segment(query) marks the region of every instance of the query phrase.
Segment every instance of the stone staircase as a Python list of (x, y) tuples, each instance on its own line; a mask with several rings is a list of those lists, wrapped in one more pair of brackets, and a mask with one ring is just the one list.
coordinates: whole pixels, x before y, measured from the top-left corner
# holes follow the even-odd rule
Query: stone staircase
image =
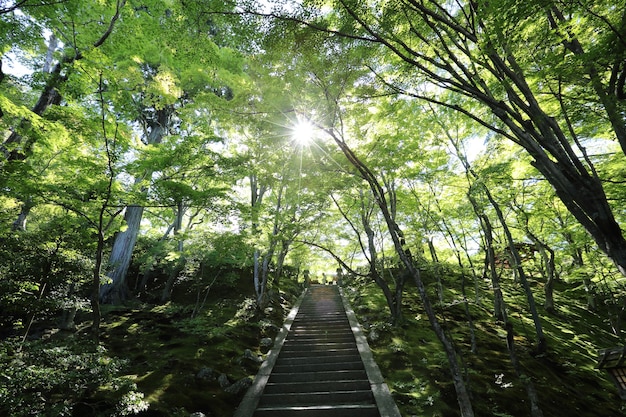
[(393, 401), (376, 365), (352, 310), (343, 298), (339, 287), (318, 285), (308, 288), (298, 304), (294, 307), (265, 362), (236, 412), (234, 417), (401, 417)]

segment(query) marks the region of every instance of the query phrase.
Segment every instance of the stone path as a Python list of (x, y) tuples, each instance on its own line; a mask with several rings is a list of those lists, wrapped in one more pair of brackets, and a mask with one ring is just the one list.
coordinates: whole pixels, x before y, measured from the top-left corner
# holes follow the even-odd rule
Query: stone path
[(267, 358), (235, 413), (236, 417), (401, 417), (399, 412), (380, 373), (354, 314), (338, 286), (315, 285), (308, 288), (285, 322), (284, 326)]

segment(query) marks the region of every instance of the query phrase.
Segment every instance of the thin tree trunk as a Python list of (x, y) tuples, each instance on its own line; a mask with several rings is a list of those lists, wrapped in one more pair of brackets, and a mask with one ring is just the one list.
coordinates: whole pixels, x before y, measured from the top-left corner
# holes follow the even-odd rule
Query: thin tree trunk
[[(177, 250), (179, 258), (177, 260), (170, 274), (162, 292), (161, 301), (163, 303), (170, 299), (175, 280), (183, 269), (184, 269), (186, 261), (182, 255), (184, 242), (181, 237), (179, 237)], [(174, 237), (179, 236), (181, 231), (185, 209), (183, 202), (181, 200), (177, 205), (174, 224)]]
[(395, 317), (396, 311), (394, 300), (394, 296), (388, 284), (378, 270), (378, 253), (375, 241), (375, 233), (370, 224), (370, 219), (372, 212), (371, 207), (366, 207), (364, 194), (362, 190), (360, 190), (361, 206), (361, 222), (367, 237), (367, 247), (369, 254), (367, 258), (369, 266), (369, 275), (383, 292), (392, 318)]
[(536, 306), (535, 300), (524, 270), (521, 264), (521, 258), (515, 246), (515, 243), (499, 205), (491, 195), (489, 191), (486, 187), (482, 187), (485, 193), (496, 213), (505, 234), (514, 262), (513, 268), (518, 271), (518, 275), (524, 289), (535, 328), (537, 339), (537, 351), (542, 354), (547, 348), (545, 336), (542, 328), (541, 321)]
[[(92, 319), (91, 334), (97, 344), (99, 342), (100, 334), (101, 311), (100, 310), (100, 289), (101, 275), (104, 253), (104, 237), (103, 232), (101, 229), (98, 234), (98, 240), (96, 252), (96, 260), (93, 271), (92, 282), (91, 306), (92, 308)], [(104, 209), (101, 214), (101, 219), (103, 214)], [(101, 220), (100, 225), (104, 224)]]
[(554, 292), (554, 286), (556, 278), (555, 253), (548, 245), (541, 241), (538, 237), (528, 230), (527, 231), (528, 237), (533, 241), (539, 252), (542, 260), (543, 266), (542, 270), (544, 274), (545, 283), (544, 286), (544, 297), (545, 295), (544, 307), (547, 312), (551, 314), (555, 313)]
[(260, 251), (257, 247), (254, 252), (253, 259), (253, 280), (254, 288), (257, 300), (258, 301), (260, 297), (261, 290), (260, 281), (260, 264), (259, 260), (260, 256)]
[(281, 240), (281, 248), (277, 257), (276, 273), (275, 274), (274, 282), (277, 288), (280, 288), (280, 284), (281, 278), (283, 272), (284, 262), (289, 251), (291, 244), (293, 240), (291, 239)]
[(493, 245), (493, 228), (489, 219), (480, 209), (475, 199), (474, 199), (469, 192), (467, 195), (478, 218), (479, 218), (485, 241), (485, 251), (486, 259), (485, 272), (489, 269), (492, 289), (494, 296), (494, 317), (498, 320), (504, 320), (504, 307), (502, 291), (501, 290), (499, 277), (496, 270), (495, 255), (495, 251)]
[(435, 271), (435, 275), (437, 283), (437, 291), (439, 302), (443, 304), (444, 300), (443, 291), (443, 285), (441, 279), (441, 269), (435, 247), (431, 238), (428, 238), (428, 245)]

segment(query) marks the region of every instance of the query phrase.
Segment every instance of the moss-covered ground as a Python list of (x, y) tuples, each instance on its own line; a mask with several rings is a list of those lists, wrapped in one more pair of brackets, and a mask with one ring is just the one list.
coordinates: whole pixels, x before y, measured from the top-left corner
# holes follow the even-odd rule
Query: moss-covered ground
[[(286, 283), (282, 292), (274, 297), (269, 309), (260, 312), (255, 308), (249, 288), (243, 283), (239, 288), (217, 289), (211, 293), (203, 308), (192, 318), (197, 295), (180, 291), (166, 305), (130, 303), (122, 307), (109, 307), (104, 309), (101, 340), (109, 355), (129, 361), (124, 372), (135, 382), (150, 406), (141, 416), (188, 416), (194, 412), (201, 412), (208, 417), (231, 417), (243, 394), (226, 393), (217, 378), (222, 374), (231, 383), (256, 374), (259, 364), (243, 358), (247, 348), (256, 356), (267, 352), (260, 344), (262, 338), (275, 336), (283, 319), (301, 291), (299, 285)], [(555, 289), (556, 313), (550, 314), (543, 310), (543, 288), (539, 281), (531, 281), (548, 347), (545, 353), (537, 354), (535, 332), (523, 290), (518, 284), (504, 281), (503, 286), (509, 317), (515, 329), (515, 345), (522, 371), (536, 387), (544, 416), (569, 416), (586, 417), (626, 415), (615, 388), (605, 373), (596, 369), (597, 349), (619, 345), (619, 340), (612, 334), (604, 311), (591, 312), (586, 307), (586, 293), (578, 282), (559, 282)], [(414, 285), (409, 282), (405, 291), (402, 322), (392, 326), (381, 290), (373, 282), (345, 282), (345, 291), (370, 341), (370, 345), (403, 416), (438, 417), (459, 416), (458, 408), (445, 354), (430, 325)], [(475, 416), (530, 416), (529, 403), (523, 382), (512, 367), (506, 343), (506, 333), (501, 323), (492, 318), (493, 303), (487, 282), (481, 282), (480, 300), (471, 291), (467, 295), (477, 349), (472, 353), (470, 333), (463, 296), (456, 288), (461, 288), (459, 277), (450, 272), (444, 280), (443, 303), (439, 302), (434, 283), (428, 286), (438, 317), (459, 353), (470, 387)]]
[(245, 392), (234, 394), (225, 391), (219, 380), (219, 376), (226, 377), (230, 384), (244, 378), (253, 378), (260, 365), (244, 357), (244, 353), (248, 348), (255, 357), (268, 352), (259, 343), (262, 338), (275, 336), (286, 313), (301, 291), (297, 286), (293, 286), (273, 297), (269, 307), (262, 312), (256, 309), (251, 293), (243, 287), (223, 291), (216, 290), (207, 300), (204, 307), (192, 318), (195, 302), (194, 294), (180, 294), (164, 305), (153, 305), (133, 303), (120, 307), (104, 307), (101, 340), (110, 355), (128, 360), (126, 371), (144, 395), (144, 400), (150, 404), (149, 409), (138, 414), (142, 416), (188, 416), (194, 412), (200, 412), (207, 416), (231, 416)]
[[(543, 288), (539, 282), (532, 282), (533, 288), (548, 346), (546, 353), (537, 354), (535, 332), (524, 293), (519, 285), (511, 283), (503, 285), (510, 319), (514, 326), (516, 351), (523, 372), (535, 385), (544, 416), (566, 416), (589, 417), (626, 415), (615, 388), (604, 371), (596, 370), (597, 349), (619, 345), (619, 340), (610, 333), (608, 324), (603, 315), (585, 309), (585, 291), (575, 283), (558, 282), (555, 290), (556, 314), (549, 314), (543, 310)], [(459, 415), (455, 392), (451, 381), (447, 360), (440, 343), (431, 329), (414, 284), (407, 286), (403, 304), (404, 320), (400, 325), (390, 326), (382, 292), (373, 284), (347, 284), (353, 308), (369, 336), (371, 347), (403, 416), (453, 417)], [(471, 337), (462, 294), (449, 288), (460, 288), (460, 279), (451, 274), (445, 282), (444, 303), (439, 302), (432, 285), (431, 300), (435, 300), (437, 315), (460, 355), (471, 392), (475, 416), (530, 416), (529, 403), (524, 384), (512, 367), (506, 343), (506, 330), (492, 317), (493, 301), (484, 290), (478, 303), (470, 292), (469, 309), (476, 341), (476, 352), (471, 352)]]

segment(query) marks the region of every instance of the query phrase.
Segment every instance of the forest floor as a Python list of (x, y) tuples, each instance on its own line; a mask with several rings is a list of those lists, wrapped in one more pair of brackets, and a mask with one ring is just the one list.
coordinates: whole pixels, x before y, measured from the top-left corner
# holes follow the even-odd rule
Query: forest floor
[[(555, 291), (556, 314), (548, 314), (539, 306), (542, 326), (547, 340), (547, 351), (540, 354), (536, 353), (535, 329), (529, 313), (523, 289), (518, 284), (506, 285), (508, 313), (515, 330), (515, 349), (525, 377), (534, 384), (544, 417), (570, 415), (579, 417), (614, 416), (626, 415), (626, 410), (606, 372), (596, 369), (598, 349), (620, 345), (619, 340), (608, 331), (610, 327), (607, 318), (588, 310), (585, 305), (586, 295), (581, 285), (558, 282)], [(414, 285), (409, 285), (403, 302), (404, 320), (400, 326), (391, 326), (385, 320), (388, 315), (381, 291), (371, 284), (354, 286), (349, 292), (354, 309), (369, 338), (369, 343), (403, 416), (425, 416), (450, 417), (459, 415), (454, 388), (450, 379), (446, 357), (440, 343), (431, 329)], [(469, 383), (475, 416), (530, 416), (529, 403), (524, 384), (512, 367), (506, 343), (506, 332), (502, 324), (493, 319), (491, 299), (470, 300), (469, 307), (477, 350), (471, 353), (471, 338), (462, 293), (445, 289), (442, 303), (435, 304), (438, 315), (462, 360)], [(543, 305), (542, 286), (533, 281), (533, 289), (538, 306)], [(453, 277), (443, 284), (445, 288), (462, 288)], [(432, 286), (431, 300), (438, 299)]]
[(260, 365), (261, 359), (271, 346), (260, 346), (263, 338), (274, 338), (278, 332), (284, 318), (301, 292), (300, 288), (292, 285), (288, 291), (272, 297), (272, 301), (262, 314), (257, 310), (251, 294), (239, 288), (231, 288), (226, 291), (217, 290), (209, 296), (203, 309), (193, 315), (196, 299), (194, 294), (181, 295), (165, 305), (152, 306), (147, 304), (131, 303), (122, 307), (104, 307), (101, 340), (110, 355), (126, 359), (129, 365), (126, 371), (144, 395), (144, 400), (151, 404), (149, 409), (139, 414), (145, 417), (188, 417), (191, 413), (200, 412), (208, 417), (221, 416), (230, 417), (246, 390), (232, 390), (232, 384), (254, 377)]
[[(163, 306), (140, 304), (110, 308), (103, 314), (102, 341), (110, 355), (129, 360), (126, 372), (137, 384), (151, 408), (139, 414), (144, 417), (187, 416), (194, 412), (202, 412), (208, 417), (230, 417), (245, 392), (229, 393), (224, 387), (246, 378), (253, 378), (260, 365), (252, 358), (264, 355), (270, 349), (261, 345), (261, 339), (275, 336), (284, 317), (299, 295), (300, 287), (292, 284), (288, 291), (281, 293), (263, 314), (256, 311), (250, 294), (239, 289), (213, 293), (200, 313), (192, 318), (194, 296), (181, 297)], [(523, 289), (509, 284), (507, 300), (509, 315), (516, 331), (515, 343), (522, 370), (535, 385), (544, 416), (574, 415), (578, 417), (615, 416), (626, 415), (615, 388), (604, 372), (595, 369), (598, 349), (619, 345), (619, 341), (608, 332), (609, 326), (603, 315), (586, 310), (584, 290), (580, 286), (559, 282), (555, 291), (557, 312), (551, 315), (540, 311), (548, 346), (547, 352), (538, 355), (535, 350), (534, 327), (529, 315)], [(424, 314), (414, 285), (407, 285), (403, 304), (404, 320), (400, 325), (391, 326), (381, 291), (373, 283), (351, 282), (343, 286), (368, 338), (371, 348), (403, 416), (458, 417), (456, 397), (449, 375), (446, 358)], [(506, 345), (506, 331), (492, 317), (490, 299), (469, 302), (477, 350), (471, 353), (470, 334), (462, 294), (446, 289), (443, 303), (436, 303), (437, 312), (462, 358), (469, 382), (475, 414), (479, 416), (530, 416), (528, 398), (522, 381), (511, 366)], [(534, 281), (533, 289), (541, 306), (541, 285)], [(453, 277), (444, 283), (446, 288), (461, 288)], [(243, 356), (247, 349), (253, 355)], [(432, 297), (437, 299), (433, 285)]]

